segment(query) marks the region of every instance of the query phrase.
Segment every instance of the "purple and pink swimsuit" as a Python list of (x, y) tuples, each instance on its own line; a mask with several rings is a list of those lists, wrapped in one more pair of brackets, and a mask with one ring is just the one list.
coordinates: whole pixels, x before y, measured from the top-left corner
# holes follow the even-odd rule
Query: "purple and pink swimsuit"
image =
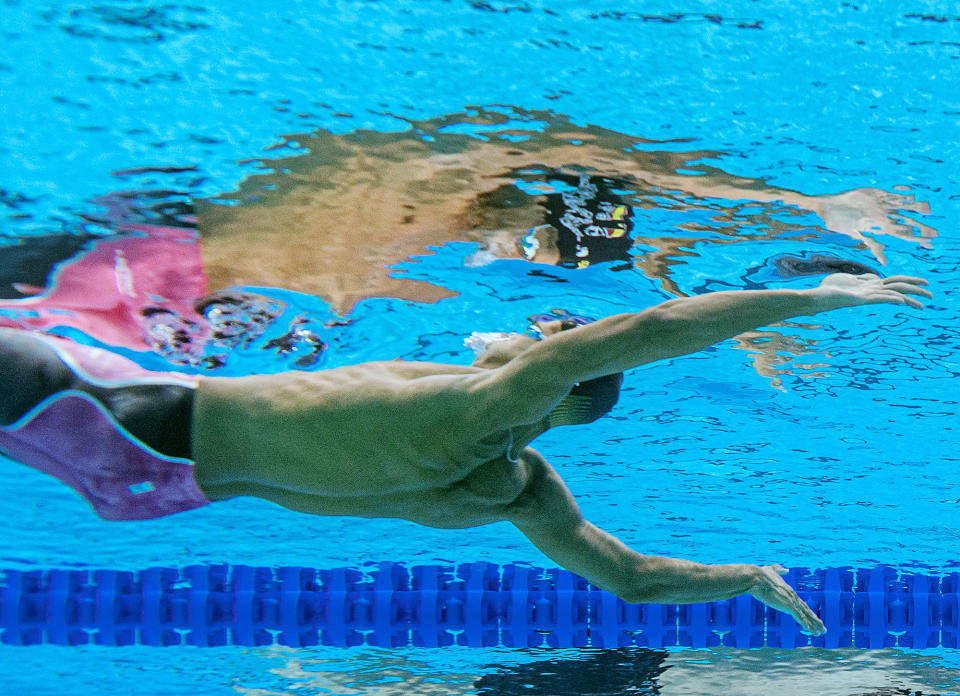
[[(86, 254), (62, 263), (50, 288), (37, 296), (0, 303), (0, 326), (31, 331), (77, 329), (100, 342), (146, 355), (151, 351), (145, 337), (144, 306), (153, 305), (195, 317), (194, 299), (205, 295), (206, 287), (195, 230), (151, 225), (127, 225), (121, 230), (128, 236), (97, 241)], [(17, 461), (56, 477), (79, 492), (105, 520), (147, 519), (204, 506), (209, 502), (195, 482), (192, 461), (157, 453), (122, 427), (104, 406), (85, 393), (69, 390), (56, 393), (37, 404), (15, 422), (0, 428), (0, 451)], [(49, 344), (74, 373), (102, 386), (165, 382), (195, 387), (196, 379), (183, 374), (151, 372), (114, 353), (65, 340), (37, 335)]]
[[(136, 520), (149, 519), (200, 507), (210, 502), (199, 488), (193, 476), (194, 467), (191, 460), (167, 456), (151, 449), (121, 426), (105, 407), (92, 397), (79, 391), (65, 390), (44, 399), (11, 425), (0, 427), (0, 451), (20, 462), (57, 478), (81, 494), (101, 517), (108, 520)], [(131, 361), (106, 351), (62, 340), (44, 339), (71, 369), (89, 381), (104, 384), (127, 385), (142, 381), (148, 383), (167, 382), (193, 388), (196, 380), (179, 374), (148, 372)]]

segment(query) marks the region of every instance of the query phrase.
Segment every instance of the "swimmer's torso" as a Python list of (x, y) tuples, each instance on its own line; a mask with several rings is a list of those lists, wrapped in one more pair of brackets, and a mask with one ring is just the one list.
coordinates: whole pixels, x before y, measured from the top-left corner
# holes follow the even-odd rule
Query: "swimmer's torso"
[[(485, 430), (493, 418), (476, 411), (479, 402), (470, 394), (489, 371), (478, 367), (393, 361), (346, 367), (318, 372), (295, 372), (239, 378), (201, 380), (195, 402), (193, 428), (193, 450), (198, 481), (205, 491), (242, 491), (244, 482), (330, 499), (330, 514), (366, 515), (367, 498), (415, 491), (451, 489), (485, 463), (504, 458), (513, 440), (510, 430)], [(345, 510), (353, 500), (354, 510)]]

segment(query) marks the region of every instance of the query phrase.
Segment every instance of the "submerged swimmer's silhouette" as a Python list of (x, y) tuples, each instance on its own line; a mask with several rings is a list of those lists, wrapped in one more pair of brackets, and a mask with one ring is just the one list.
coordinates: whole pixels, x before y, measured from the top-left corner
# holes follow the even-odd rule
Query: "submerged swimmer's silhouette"
[[(434, 527), (462, 528), (509, 520), (552, 560), (630, 602), (679, 603), (710, 601), (747, 593), (797, 619), (809, 632), (822, 633), (825, 626), (782, 579), (781, 566), (713, 565), (639, 554), (585, 520), (561, 477), (529, 443), (554, 425), (588, 423), (614, 404), (622, 371), (682, 355), (791, 317), (882, 303), (922, 308), (915, 296), (931, 297), (920, 278), (840, 274), (829, 275), (817, 288), (717, 292), (685, 297), (577, 327), (547, 321), (542, 340), (522, 336), (494, 344), (470, 366), (404, 361), (377, 362), (319, 371), (231, 378), (146, 375), (127, 362), (61, 341), (45, 341), (24, 331), (0, 330), (0, 448), (15, 459), (58, 477), (78, 491), (107, 519), (145, 519), (239, 496), (256, 496), (308, 514), (399, 518)], [(487, 148), (470, 144), (454, 153), (429, 151), (402, 162), (401, 170), (424, 175), (391, 178), (388, 156), (376, 180), (386, 186), (382, 199), (328, 198), (341, 182), (377, 170), (322, 169), (329, 181), (296, 171), (260, 209), (213, 214), (206, 230), (201, 210), (200, 239), (205, 265), (219, 282), (257, 284), (251, 273), (328, 289), (330, 299), (350, 303), (372, 291), (358, 286), (366, 271), (346, 273), (321, 263), (313, 274), (311, 265), (326, 231), (310, 225), (325, 218), (332, 230), (366, 234), (368, 244), (404, 224), (415, 225), (416, 245), (435, 234), (473, 209), (479, 183), (497, 192), (521, 176), (551, 175), (543, 190), (550, 223), (507, 228), (491, 222), (526, 215), (543, 221), (543, 201), (507, 198), (505, 208), (481, 209), (483, 224), (468, 226), (495, 253), (498, 233), (511, 240), (519, 229), (536, 259), (556, 232), (557, 262), (577, 266), (595, 254), (620, 255), (622, 239), (637, 231), (637, 210), (659, 198), (689, 200), (671, 187), (686, 180), (657, 162), (658, 158), (703, 170), (692, 196), (706, 199), (749, 190), (756, 201), (783, 201), (786, 194), (691, 163), (690, 155), (627, 153), (615, 157), (592, 141), (574, 145), (568, 132), (548, 130), (538, 165), (516, 159), (534, 156), (522, 146)], [(43, 302), (63, 301), (78, 319), (125, 344), (146, 319), (199, 311), (194, 299), (207, 292), (198, 257), (187, 266), (147, 262), (196, 247), (194, 230), (160, 225), (126, 225), (127, 241), (100, 240), (71, 267), (84, 273), (60, 273), (53, 288), (14, 320), (18, 328), (47, 328), (57, 311)], [(646, 158), (655, 165), (646, 171), (613, 178), (604, 171)], [(157, 299), (136, 284), (135, 266), (168, 294)], [(376, 206), (372, 227), (357, 226), (356, 203)], [(411, 143), (383, 135), (387, 153), (394, 157)], [(409, 255), (409, 240), (400, 236), (393, 249), (377, 253)], [(263, 231), (256, 263), (247, 263), (252, 238)], [(632, 183), (656, 197), (618, 190), (619, 182)], [(575, 187), (563, 170), (597, 168), (598, 172), (576, 174)], [(631, 196), (629, 204), (599, 197), (604, 186), (612, 196)], [(367, 252), (350, 237), (351, 260)], [(646, 272), (658, 266), (649, 259), (634, 262)], [(136, 299), (150, 299), (153, 309), (145, 314)], [(238, 254), (236, 269), (225, 263), (230, 250)], [(302, 225), (282, 238), (283, 223)], [(87, 305), (70, 305), (69, 298), (81, 296)], [(385, 214), (407, 210), (399, 222)]]
[[(802, 243), (813, 255), (828, 232), (856, 241), (846, 268), (885, 264), (883, 237), (894, 237), (927, 247), (937, 232), (905, 214), (930, 212), (927, 205), (911, 197), (870, 188), (813, 196), (727, 173), (705, 161), (722, 161), (723, 153), (699, 150), (676, 151), (679, 140), (664, 144), (594, 126), (580, 126), (553, 112), (481, 110), (410, 123), (408, 130), (396, 133), (353, 132), (290, 136), (306, 152), (266, 163), (270, 172), (248, 178), (236, 191), (198, 204), (200, 245), (212, 288), (236, 285), (279, 286), (321, 296), (342, 313), (369, 297), (393, 297), (431, 303), (454, 294), (452, 290), (395, 272), (394, 265), (451, 241), (476, 242), (480, 248), (466, 262), (476, 266), (501, 258), (522, 258), (537, 263), (577, 268), (605, 261), (614, 269), (633, 267), (676, 298), (687, 294), (675, 280), (675, 269), (714, 247), (770, 241)], [(751, 354), (755, 368), (778, 389), (794, 357), (817, 351), (800, 338), (765, 329), (738, 337), (737, 346)], [(813, 272), (815, 262), (779, 266), (780, 276)], [(798, 377), (813, 378), (817, 365), (796, 364)], [(824, 260), (820, 273), (843, 271)]]
[[(722, 153), (655, 151), (658, 143), (592, 126), (578, 126), (556, 113), (515, 111), (480, 110), (412, 123), (408, 132), (296, 135), (308, 153), (272, 162), (275, 173), (248, 178), (235, 193), (219, 197), (237, 205), (217, 205), (218, 199), (193, 203), (174, 191), (115, 193), (96, 200), (107, 212), (91, 221), (116, 230), (199, 229), (192, 249), (179, 248), (194, 272), (196, 297), (222, 291), (235, 298), (236, 286), (281, 287), (320, 296), (342, 313), (362, 298), (386, 296), (430, 302), (452, 294), (448, 289), (402, 276), (386, 268), (450, 240), (473, 240), (482, 247), (469, 261), (471, 265), (507, 256), (574, 268), (610, 261), (613, 268), (635, 267), (677, 298), (686, 295), (672, 278), (675, 266), (693, 260), (697, 246), (749, 243), (758, 239), (794, 239), (811, 245), (811, 254), (771, 260), (780, 277), (833, 272), (872, 273), (871, 265), (814, 252), (818, 234), (810, 226), (809, 211), (821, 216), (824, 230), (862, 240), (863, 251), (883, 256), (878, 239), (888, 234), (927, 245), (936, 232), (897, 214), (899, 210), (928, 210), (911, 198), (870, 189), (811, 197), (731, 175), (701, 162)], [(139, 348), (158, 351), (174, 363), (215, 369), (229, 357), (228, 346), (203, 348), (219, 330), (207, 330), (205, 316), (191, 308), (145, 302), (150, 321), (137, 318), (143, 337)], [(802, 340), (767, 331), (739, 336), (737, 345), (753, 354), (756, 369), (779, 387), (784, 363), (811, 350)], [(282, 302), (257, 297), (251, 314), (235, 303), (222, 305), (236, 333), (260, 336)], [(295, 322), (269, 338), (280, 350), (302, 335), (298, 367), (316, 365), (322, 339)], [(709, 229), (680, 220), (673, 231), (648, 223), (646, 210), (709, 211)], [(64, 256), (94, 239), (81, 237), (17, 245), (43, 257)], [(22, 298), (44, 291), (39, 272), (9, 271), (7, 283), (11, 297)], [(83, 250), (64, 263), (47, 262), (47, 293), (53, 270), (84, 266)], [(88, 327), (88, 333), (101, 342), (118, 345), (108, 319), (103, 335)], [(163, 287), (152, 287), (138, 274), (138, 289), (165, 298)], [(83, 312), (75, 303), (57, 307), (58, 298), (48, 298), (49, 306)]]
[[(565, 330), (559, 320), (543, 327), (545, 338), (516, 337), (468, 366), (406, 361), (376, 362), (318, 371), (232, 378), (136, 377), (135, 369), (89, 350), (70, 353), (69, 343), (47, 343), (24, 331), (0, 330), (0, 449), (11, 457), (57, 477), (77, 490), (107, 519), (146, 519), (240, 496), (256, 496), (308, 514), (399, 518), (439, 528), (462, 528), (509, 520), (549, 558), (629, 602), (678, 603), (713, 601), (748, 592), (773, 608), (790, 613), (809, 631), (822, 634), (825, 626), (782, 579), (783, 567), (745, 564), (712, 565), (640, 554), (585, 520), (561, 477), (529, 443), (554, 425), (590, 422), (615, 401), (606, 391), (619, 389), (619, 373), (644, 364), (691, 353), (755, 327), (799, 315), (881, 303), (923, 307), (913, 296), (931, 297), (918, 277), (834, 274), (812, 289), (719, 292), (671, 300), (635, 313), (617, 315)], [(596, 397), (591, 391), (577, 391), (592, 382), (603, 385)], [(127, 378), (103, 377), (103, 371)]]

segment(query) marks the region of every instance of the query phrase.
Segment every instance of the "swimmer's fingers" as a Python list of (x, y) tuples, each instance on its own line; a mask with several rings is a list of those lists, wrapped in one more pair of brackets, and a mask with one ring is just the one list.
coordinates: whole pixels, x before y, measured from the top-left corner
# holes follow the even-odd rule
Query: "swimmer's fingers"
[(887, 290), (891, 290), (903, 294), (917, 295), (929, 299), (933, 297), (932, 293), (928, 290), (922, 287), (908, 283), (894, 283), (886, 282), (884, 285)]
[(814, 635), (823, 635), (826, 631), (824, 624), (814, 612), (780, 576), (788, 572), (781, 566), (776, 565), (762, 567), (762, 580), (748, 591), (752, 595), (765, 604), (776, 610), (791, 614), (797, 622)]
[(883, 279), (882, 284), (883, 291), (888, 294), (890, 302), (904, 304), (916, 309), (922, 309), (924, 305), (920, 302), (907, 295), (915, 295), (929, 299), (933, 297), (932, 293), (924, 287), (928, 283), (924, 279), (907, 276), (895, 276)]
[(902, 275), (897, 275), (895, 276), (891, 276), (883, 279), (883, 284), (898, 283), (904, 283), (916, 286), (928, 286), (928, 281), (924, 278)]
[(924, 309), (924, 304), (919, 301), (901, 294), (892, 294), (887, 302), (892, 303), (905, 305), (913, 309)]
[[(928, 240), (938, 237), (937, 230), (914, 219), (903, 215), (894, 216), (899, 228), (904, 232), (902, 238), (913, 241), (925, 246), (929, 245)], [(914, 229), (920, 234), (919, 238), (915, 236)]]
[(904, 305), (914, 309), (924, 309), (923, 303), (901, 292), (893, 289), (874, 292), (865, 298), (868, 304), (895, 304)]
[(808, 631), (814, 635), (819, 636), (825, 634), (827, 630), (823, 622), (809, 606), (795, 594), (794, 607), (790, 612), (794, 619)]
[(891, 209), (898, 210), (905, 210), (915, 213), (926, 214), (930, 214), (931, 208), (928, 202), (922, 201), (917, 201), (914, 195), (903, 196), (896, 194), (889, 194), (883, 198), (883, 204)]
[(885, 303), (906, 305), (915, 309), (923, 309), (923, 304), (910, 295), (931, 299), (932, 295), (925, 287), (928, 282), (921, 278), (903, 275), (881, 278), (873, 273), (859, 275), (837, 274), (829, 276), (822, 281), (820, 290), (826, 293), (826, 300), (831, 308), (869, 304), (878, 304)]

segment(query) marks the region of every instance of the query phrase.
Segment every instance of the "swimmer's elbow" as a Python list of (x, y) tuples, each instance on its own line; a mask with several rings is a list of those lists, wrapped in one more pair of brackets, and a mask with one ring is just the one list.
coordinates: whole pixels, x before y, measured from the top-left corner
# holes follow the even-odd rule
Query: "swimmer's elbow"
[(528, 447), (521, 456), (520, 464), (523, 468), (523, 485), (515, 499), (505, 507), (506, 513), (505, 518), (510, 521), (524, 533), (548, 533), (553, 536), (573, 537), (579, 534), (586, 523), (572, 495), (563, 480), (546, 461), (543, 457)]

